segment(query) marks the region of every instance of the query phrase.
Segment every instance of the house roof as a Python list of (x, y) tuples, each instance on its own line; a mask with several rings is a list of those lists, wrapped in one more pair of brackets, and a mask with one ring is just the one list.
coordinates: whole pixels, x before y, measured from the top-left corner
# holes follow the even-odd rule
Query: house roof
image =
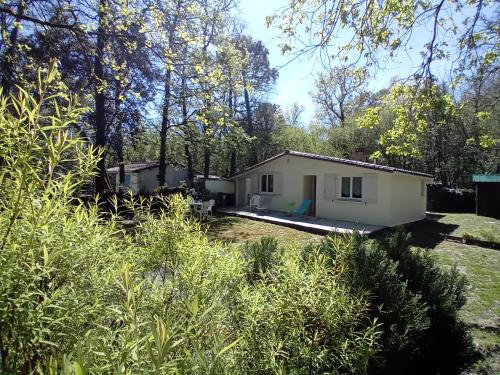
[(500, 182), (500, 174), (475, 174), (472, 176), (473, 182), (487, 182), (485, 183), (492, 182)]
[(374, 164), (370, 163), (335, 157), (314, 154), (290, 150), (285, 150), (285, 151), (268, 159), (254, 165), (242, 171), (230, 176), (230, 179), (246, 173), (260, 166), (284, 156), (288, 155), (317, 160), (347, 165), (369, 169), (377, 170), (392, 173), (401, 173), (419, 176), (432, 178), (432, 175), (426, 173), (398, 168)]
[(206, 177), (205, 179), (204, 174), (200, 173), (196, 174), (195, 177), (199, 179), (210, 180), (227, 180), (227, 178), (221, 177), (223, 176), (213, 175), (208, 175), (207, 179)]
[[(141, 171), (144, 170), (155, 168), (159, 166), (159, 162), (148, 162), (144, 163), (138, 163), (126, 164), (125, 167), (125, 172), (128, 173), (136, 173)], [(107, 169), (108, 174), (109, 173), (119, 173), (119, 166), (115, 166), (117, 167), (112, 167)]]
[[(137, 173), (141, 171), (159, 167), (159, 162), (145, 162), (141, 163), (133, 163), (125, 165), (125, 173)], [(185, 169), (187, 167), (181, 163), (173, 161), (166, 164), (172, 166), (180, 167)], [(112, 167), (105, 170), (109, 173), (119, 173), (119, 167), (118, 166)], [(193, 168), (194, 173), (199, 174), (201, 173)], [(217, 176), (210, 176), (213, 177), (219, 177)]]

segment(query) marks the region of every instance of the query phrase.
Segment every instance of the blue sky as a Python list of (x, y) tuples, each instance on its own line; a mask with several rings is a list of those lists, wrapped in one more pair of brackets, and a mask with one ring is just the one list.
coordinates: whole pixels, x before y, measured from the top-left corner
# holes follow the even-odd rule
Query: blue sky
[[(279, 78), (274, 91), (269, 99), (285, 108), (296, 102), (301, 104), (306, 108), (302, 120), (306, 123), (313, 119), (315, 110), (309, 92), (313, 89), (315, 77), (322, 69), (321, 65), (312, 58), (303, 57), (292, 62), (279, 71)], [(265, 16), (273, 14), (288, 3), (288, 0), (241, 0), (239, 7), (239, 15), (246, 24), (248, 33), (256, 39), (261, 40), (269, 50), (269, 58), (272, 66), (276, 67), (281, 66), (290, 60), (290, 56), (283, 56), (278, 46), (279, 42), (278, 29), (268, 29), (265, 25)], [(387, 62), (384, 70), (373, 72), (368, 85), (368, 89), (377, 90), (387, 86), (393, 77), (405, 78), (417, 69), (421, 62), (418, 52), (428, 40), (431, 30), (421, 29), (415, 33), (411, 43), (416, 47), (411, 51), (403, 52), (393, 60)], [(445, 78), (448, 63), (436, 62), (433, 67), (433, 72), (440, 78)]]
[[(302, 120), (310, 120), (314, 114), (314, 106), (309, 96), (309, 92), (313, 87), (315, 74), (321, 68), (307, 59), (302, 58), (291, 63), (279, 71), (279, 77), (275, 89), (271, 96), (272, 101), (280, 105), (285, 108), (296, 102), (302, 104), (306, 110)], [(291, 58), (288, 56), (283, 56), (278, 46), (279, 42), (277, 29), (268, 29), (265, 25), (265, 17), (274, 13), (278, 9), (287, 4), (288, 0), (241, 0), (239, 7), (242, 11), (238, 14), (246, 24), (249, 34), (255, 39), (261, 40), (269, 50), (269, 58), (272, 66), (277, 67), (285, 64)]]

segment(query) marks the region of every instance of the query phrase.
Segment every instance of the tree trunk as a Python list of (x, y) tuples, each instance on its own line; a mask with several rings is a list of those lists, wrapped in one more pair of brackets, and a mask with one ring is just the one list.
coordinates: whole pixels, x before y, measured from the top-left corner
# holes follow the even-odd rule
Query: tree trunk
[(346, 118), (344, 109), (343, 104), (342, 104), (340, 108), (340, 118), (339, 116), (340, 123), (340, 127), (343, 128), (345, 127), (345, 124)]
[(120, 149), (122, 152), (118, 154), (119, 166), (119, 182), (120, 186), (124, 186), (125, 182), (125, 166), (123, 158), (123, 150), (122, 148)]
[[(166, 158), (167, 146), (167, 134), (170, 120), (169, 117), (169, 110), (171, 95), (171, 80), (173, 68), (173, 61), (167, 61), (166, 66), (165, 89), (160, 137), (159, 177), (159, 185), (164, 187), (166, 179), (166, 172), (167, 162)], [(178, 0), (174, 17), (168, 31), (168, 47), (172, 52), (174, 41), (174, 35), (177, 27), (178, 19), (178, 15), (181, 3)]]
[(189, 128), (187, 111), (186, 92), (185, 79), (186, 78), (182, 77), (182, 107), (183, 127), (185, 135), (184, 151), (185, 155), (188, 175), (187, 186), (189, 188), (193, 187), (192, 186), (194, 174), (193, 176), (193, 166), (192, 157), (189, 146), (191, 139), (191, 132)]
[[(119, 114), (115, 117), (118, 121), (116, 129), (116, 152), (118, 160), (119, 170), (119, 181), (120, 189), (124, 186), (125, 182), (125, 167), (124, 163), (123, 142), (123, 125), (122, 120)], [(117, 113), (120, 109), (120, 99), (119, 84), (120, 83), (116, 82), (115, 103), (115, 110)]]
[(124, 162), (123, 143), (122, 125), (121, 122), (118, 126), (117, 131), (118, 135), (117, 135), (119, 139), (117, 141), (117, 149), (116, 149), (119, 167), (119, 181), (120, 191), (121, 193), (125, 184), (125, 166)]
[(236, 172), (236, 149), (233, 148), (232, 152), (231, 150), (230, 163), (230, 168), (229, 175), (231, 176), (235, 174)]
[[(247, 127), (246, 131), (249, 136), (254, 136), (254, 130), (252, 116), (250, 101), (248, 90), (246, 86), (246, 81), (244, 78), (244, 96), (246, 113), (246, 117)], [(251, 145), (249, 158), (250, 164), (255, 164), (258, 162), (257, 151), (254, 145)]]
[(103, 61), (105, 44), (104, 27), (105, 23), (104, 20), (106, 5), (106, 0), (100, 0), (99, 5), (99, 26), (97, 32), (96, 55), (94, 65), (94, 73), (96, 78), (95, 91), (95, 141), (94, 143), (96, 152), (102, 152), (101, 157), (98, 162), (97, 167), (97, 174), (95, 178), (95, 192), (101, 196), (104, 194), (106, 186), (106, 180), (105, 159), (104, 150), (106, 143), (105, 95), (102, 83), (104, 80)]
[(165, 89), (163, 109), (161, 128), (160, 137), (160, 147), (159, 170), (159, 185), (164, 187), (166, 179), (166, 151), (167, 133), (169, 125), (169, 109), (171, 93), (171, 68), (167, 67), (165, 82)]
[(208, 127), (206, 125), (203, 127), (204, 131), (204, 178), (208, 178), (210, 173), (210, 155), (211, 157), (210, 143), (208, 131), (209, 131)]
[(193, 173), (193, 167), (192, 156), (190, 150), (188, 141), (186, 140), (185, 144), (184, 145), (184, 151), (186, 159), (187, 169), (188, 175), (188, 179), (186, 183), (188, 188), (191, 188), (192, 186), (194, 176)]
[(246, 131), (248, 135), (252, 136), (254, 135), (254, 131), (252, 117), (249, 95), (247, 88), (245, 86), (244, 91), (245, 106), (246, 112), (247, 127)]
[[(234, 144), (231, 151), (230, 158), (229, 175), (231, 175), (235, 174), (236, 170), (236, 149)], [(229, 93), (228, 103), (230, 115), (231, 120), (234, 120), (234, 109), (233, 94), (233, 90), (231, 89), (230, 88)]]
[(211, 155), (210, 142), (212, 135), (210, 132), (211, 122), (212, 118), (211, 113), (211, 106), (210, 91), (206, 83), (204, 90), (206, 99), (205, 103), (206, 111), (206, 115), (208, 118), (208, 122), (207, 120), (208, 125), (204, 123), (203, 128), (203, 136), (204, 151), (203, 155), (204, 161), (204, 178), (208, 178), (210, 171), (210, 159)]
[[(1, 86), (3, 90), (3, 95), (7, 96), (9, 93), (13, 82), (13, 65), (15, 61), (15, 57), (17, 44), (18, 34), (19, 29), (14, 25), (9, 37), (9, 46), (3, 60), (2, 65), (2, 73)], [(23, 17), (25, 9), (25, 5), (24, 0), (20, 0), (17, 7), (17, 14)], [(16, 19), (16, 24), (18, 24), (21, 20), (18, 16)]]

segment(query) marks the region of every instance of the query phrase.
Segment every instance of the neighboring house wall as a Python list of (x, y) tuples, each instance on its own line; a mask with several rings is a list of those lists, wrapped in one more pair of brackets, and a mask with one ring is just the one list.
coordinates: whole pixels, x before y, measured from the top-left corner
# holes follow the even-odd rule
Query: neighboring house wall
[[(130, 176), (130, 183), (128, 184), (128, 188), (135, 194), (139, 192), (139, 175), (136, 173), (126, 173), (125, 176), (126, 176), (126, 180), (128, 180), (127, 176)], [(117, 179), (119, 179), (118, 176)]]
[[(131, 173), (126, 171), (126, 176), (130, 176), (130, 183), (128, 187), (134, 194), (141, 193), (153, 193), (158, 187), (158, 178), (159, 168), (155, 167)], [(168, 187), (178, 187), (182, 182), (187, 180), (188, 176), (187, 170), (179, 166), (167, 166), (166, 173), (166, 183)], [(119, 178), (117, 173), (109, 173), (110, 183), (115, 186), (116, 191), (118, 191), (119, 185)]]
[(138, 191), (141, 193), (152, 193), (158, 186), (158, 181), (157, 177), (158, 173), (158, 168), (152, 168), (148, 169), (142, 170), (137, 173), (135, 173), (138, 177)]
[(204, 182), (205, 189), (213, 193), (234, 194), (235, 192), (235, 183), (232, 181), (227, 180), (205, 179)]
[[(136, 194), (139, 192), (139, 177), (138, 173), (134, 173), (126, 172), (125, 175), (125, 187), (129, 190)], [(108, 177), (110, 181), (110, 185), (114, 187), (116, 193), (119, 189), (119, 174), (117, 173), (112, 173), (108, 172)]]
[[(285, 211), (289, 209), (292, 202), (296, 209), (304, 199), (304, 176), (316, 175), (316, 216), (320, 217), (351, 221), (369, 224), (390, 226), (404, 222), (417, 220), (425, 215), (425, 198), (415, 197), (415, 188), (420, 194), (420, 182), (423, 178), (402, 175), (393, 180), (394, 173), (380, 171), (325, 161), (308, 159), (291, 155), (285, 155), (262, 165), (246, 173), (235, 178), (236, 188), (237, 205), (246, 205), (248, 197), (245, 187), (248, 183), (252, 194), (260, 194), (268, 197), (267, 201), (270, 209)], [(341, 199), (342, 177), (361, 177), (363, 190), (361, 200)], [(262, 178), (263, 174), (273, 174), (273, 193), (262, 192)], [(417, 198), (418, 203), (408, 202)], [(396, 192), (397, 196), (393, 197)]]
[[(184, 168), (177, 166), (169, 166), (167, 167), (166, 176), (166, 182), (167, 186), (171, 187), (175, 187), (180, 185), (184, 182), (185, 183), (188, 179), (188, 173), (186, 168)], [(157, 170), (157, 175), (158, 173), (158, 168)]]

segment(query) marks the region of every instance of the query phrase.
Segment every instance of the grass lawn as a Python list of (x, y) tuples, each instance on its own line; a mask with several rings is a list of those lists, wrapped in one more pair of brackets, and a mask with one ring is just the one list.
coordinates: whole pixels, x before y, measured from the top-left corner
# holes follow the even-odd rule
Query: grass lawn
[(466, 234), (472, 235), (482, 240), (493, 241), (500, 242), (500, 221), (493, 218), (466, 213), (451, 213), (443, 214), (437, 213), (431, 216), (432, 222), (433, 222), (431, 226), (434, 231), (438, 231), (441, 233), (462, 237)]
[(230, 243), (240, 245), (248, 241), (255, 241), (264, 236), (274, 237), (281, 243), (285, 242), (301, 244), (305, 244), (313, 242), (320, 242), (323, 236), (307, 233), (290, 228), (269, 223), (232, 216), (221, 216), (217, 215), (208, 219), (205, 226), (209, 239), (214, 240), (218, 240), (225, 243)]
[[(486, 248), (447, 241), (428, 235), (432, 232), (461, 236), (465, 233), (473, 234), (481, 238), (482, 229), (492, 227), (491, 231), (498, 237), (500, 236), (500, 221), (491, 218), (478, 216), (471, 214), (436, 214), (432, 218), (416, 225), (411, 230), (415, 246), (433, 249), (440, 264), (447, 268), (457, 264), (459, 270), (467, 276), (470, 284), (469, 298), (461, 313), (464, 320), (471, 328), (475, 343), (487, 359), (482, 364), (483, 368), (489, 368), (487, 373), (500, 374), (500, 251)], [(272, 224), (243, 218), (227, 216), (215, 216), (208, 220), (206, 228), (210, 239), (238, 245), (246, 242), (259, 240), (263, 236), (271, 236), (282, 242), (303, 244), (322, 241), (323, 236), (306, 233), (293, 229)]]
[(428, 235), (433, 232), (448, 234), (462, 237), (466, 232), (484, 240), (493, 240), (487, 236), (493, 235), (498, 240), (500, 236), (500, 221), (492, 218), (479, 216), (472, 214), (437, 214), (430, 219), (418, 224), (411, 229), (413, 240), (416, 246), (432, 249), (441, 265), (448, 268), (456, 265), (461, 272), (466, 275), (470, 284), (470, 288), (467, 302), (461, 312), (461, 316), (471, 328), (474, 340), (486, 359), (482, 365), (492, 374), (500, 374), (500, 250), (486, 248), (447, 241)]

